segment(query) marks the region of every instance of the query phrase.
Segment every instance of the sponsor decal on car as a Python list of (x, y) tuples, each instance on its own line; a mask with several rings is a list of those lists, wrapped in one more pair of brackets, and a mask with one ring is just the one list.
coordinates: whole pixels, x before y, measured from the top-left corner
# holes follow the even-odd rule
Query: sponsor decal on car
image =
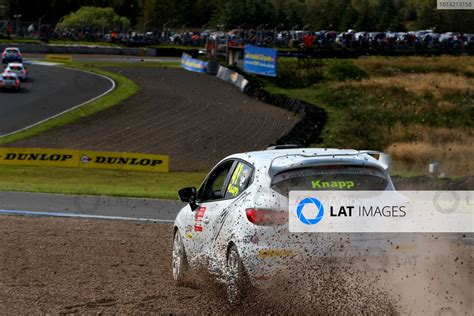
[(296, 256), (296, 253), (294, 251), (283, 249), (277, 249), (275, 250), (259, 250), (257, 258), (260, 259), (266, 259), (278, 257), (282, 258), (285, 257), (291, 257)]
[(192, 236), (193, 226), (191, 225), (187, 225), (185, 228), (185, 237), (189, 239), (192, 239), (193, 235)]
[(313, 180), (315, 181), (311, 181), (312, 187), (314, 189), (322, 189), (326, 188), (337, 189), (345, 190), (346, 189), (350, 189), (354, 188), (354, 181), (327, 181)]
[(244, 168), (244, 165), (241, 163), (239, 163), (235, 170), (227, 189), (229, 193), (231, 193), (234, 197), (238, 195), (239, 193), (239, 179), (241, 175)]
[(202, 220), (204, 216), (206, 209), (206, 207), (200, 207), (196, 213), (195, 220), (194, 231), (197, 232), (201, 232), (203, 231)]

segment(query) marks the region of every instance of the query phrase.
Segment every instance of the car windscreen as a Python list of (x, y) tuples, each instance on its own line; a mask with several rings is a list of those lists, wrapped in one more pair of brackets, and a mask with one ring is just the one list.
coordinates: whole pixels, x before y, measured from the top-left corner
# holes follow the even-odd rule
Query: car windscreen
[(388, 182), (387, 176), (381, 171), (375, 168), (360, 166), (355, 166), (340, 165), (336, 166), (312, 167), (305, 168), (293, 169), (281, 172), (275, 175), (272, 180), (272, 188), (281, 194), (288, 195), (290, 191), (317, 190), (330, 191), (341, 190), (382, 190), (386, 189)]

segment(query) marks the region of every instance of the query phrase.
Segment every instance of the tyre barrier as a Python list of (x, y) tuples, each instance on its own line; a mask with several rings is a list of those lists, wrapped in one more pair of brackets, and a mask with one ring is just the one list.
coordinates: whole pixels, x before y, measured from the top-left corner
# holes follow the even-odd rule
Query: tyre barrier
[(156, 47), (158, 48), (154, 48), (155, 52), (155, 57), (181, 57), (183, 53), (187, 54), (193, 57), (194, 58), (198, 58), (199, 53), (199, 49), (184, 49), (169, 47)]
[(282, 108), (299, 115), (301, 120), (285, 135), (279, 138), (274, 145), (291, 144), (296, 144), (304, 146), (308, 146), (315, 143), (319, 143), (322, 141), (321, 136), (322, 129), (327, 121), (327, 114), (325, 110), (313, 104), (300, 100), (280, 95), (272, 94), (264, 90), (256, 77), (252, 76), (244, 76), (239, 69), (232, 69), (220, 66), (216, 77), (224, 81), (231, 83), (247, 95), (268, 104)]
[(207, 73), (211, 75), (217, 75), (220, 68), (220, 66), (218, 62), (216, 61), (209, 61), (208, 64), (207, 69)]
[(309, 146), (313, 144), (322, 142), (321, 133), (323, 128), (327, 121), (327, 112), (322, 108), (313, 104), (300, 100), (281, 95), (272, 94), (264, 90), (260, 83), (254, 77), (247, 77), (248, 84), (246, 86), (244, 93), (261, 101), (287, 110), (297, 114), (301, 117), (299, 121), (286, 135), (284, 135), (277, 140), (275, 145), (292, 144), (296, 144), (304, 146)]

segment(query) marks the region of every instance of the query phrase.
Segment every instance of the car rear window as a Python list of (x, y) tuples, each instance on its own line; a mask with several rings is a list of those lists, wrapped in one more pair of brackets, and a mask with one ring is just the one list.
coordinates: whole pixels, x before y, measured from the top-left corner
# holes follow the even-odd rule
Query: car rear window
[(275, 175), (272, 180), (272, 188), (283, 195), (288, 195), (289, 191), (300, 190), (316, 190), (320, 191), (348, 190), (382, 190), (386, 189), (388, 182), (387, 176), (381, 171), (374, 168), (355, 166), (326, 166), (324, 167), (315, 167), (295, 169), (284, 171)]
[(18, 71), (22, 70), (22, 67), (16, 66), (11, 66), (13, 67), (9, 67), (13, 70), (17, 70)]
[(7, 54), (18, 54), (18, 51), (16, 50), (9, 49), (11, 50), (6, 50)]
[(16, 77), (10, 76), (3, 76), (3, 80), (16, 80)]

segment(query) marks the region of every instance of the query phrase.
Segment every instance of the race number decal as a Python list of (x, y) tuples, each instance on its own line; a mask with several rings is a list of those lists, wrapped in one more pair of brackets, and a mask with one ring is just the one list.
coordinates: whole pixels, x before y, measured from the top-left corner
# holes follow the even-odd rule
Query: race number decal
[(197, 212), (196, 215), (196, 221), (201, 221), (204, 216), (206, 209), (205, 207), (200, 207)]

